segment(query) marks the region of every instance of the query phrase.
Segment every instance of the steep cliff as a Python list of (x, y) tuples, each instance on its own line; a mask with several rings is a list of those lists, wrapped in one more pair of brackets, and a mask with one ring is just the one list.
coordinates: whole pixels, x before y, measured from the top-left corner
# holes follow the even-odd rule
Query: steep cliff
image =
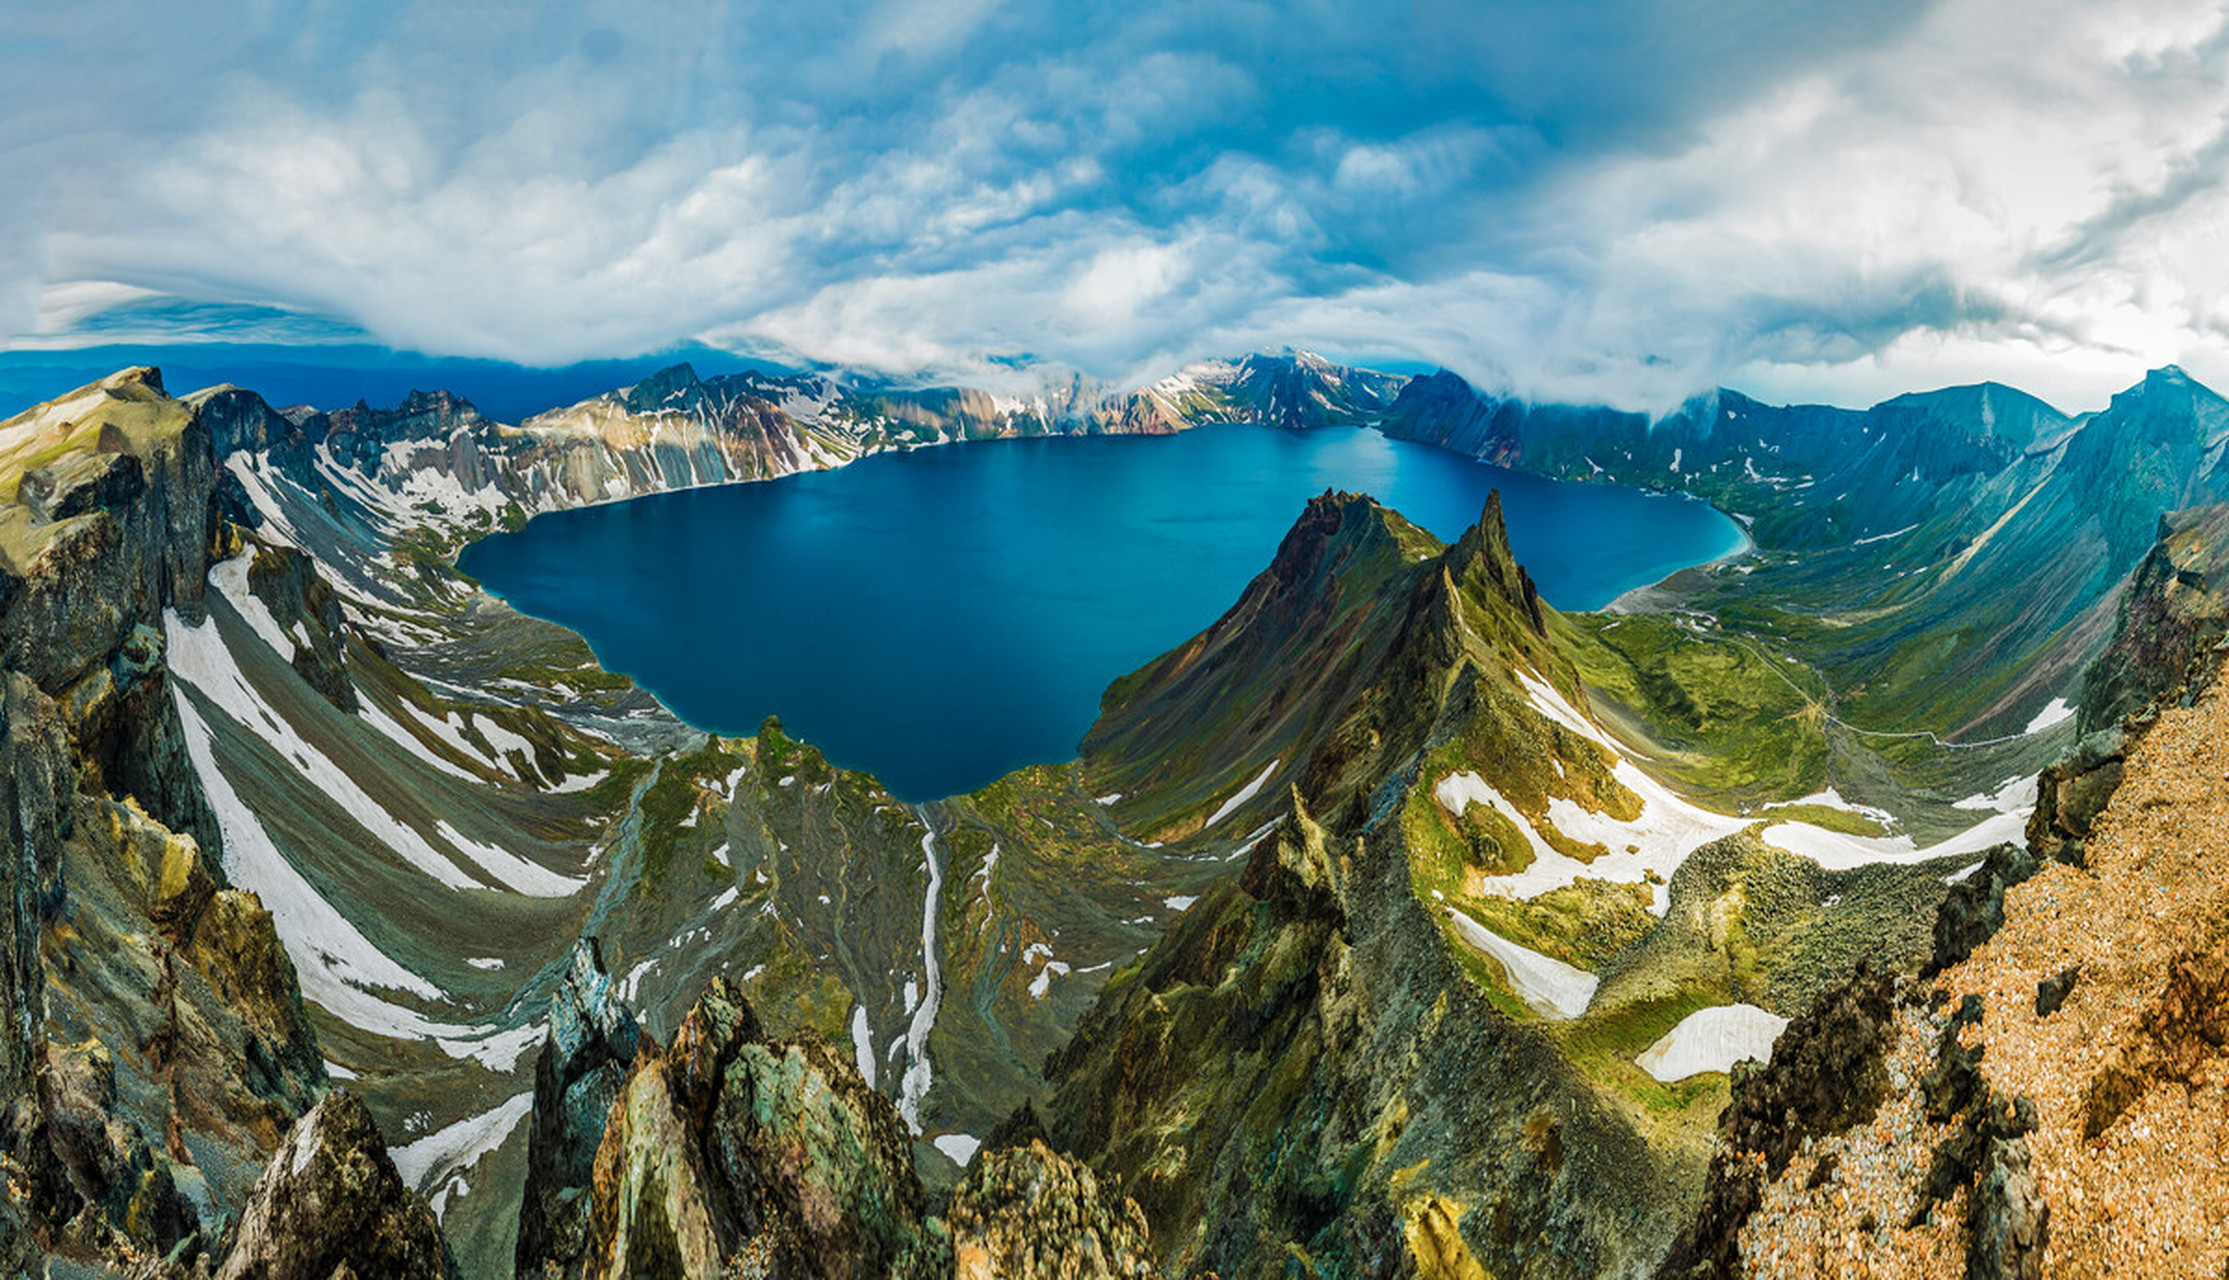
[(204, 614), (206, 569), (225, 544), (211, 436), (190, 407), (167, 397), (154, 369), (132, 369), (0, 425), (0, 555), (0, 652), (5, 661), (6, 768), (0, 771), (0, 809), (6, 812), (4, 956), (0, 969), (0, 1162), (13, 1193), (0, 1208), (0, 1247), (14, 1266), (41, 1252), (118, 1266), (167, 1257), (187, 1264), (215, 1248), (214, 1234), (241, 1200), (266, 1155), (325, 1085), (325, 1071), (289, 958), (261, 901), (231, 886), (218, 857), (219, 827), (197, 781), (172, 689), (164, 618)]

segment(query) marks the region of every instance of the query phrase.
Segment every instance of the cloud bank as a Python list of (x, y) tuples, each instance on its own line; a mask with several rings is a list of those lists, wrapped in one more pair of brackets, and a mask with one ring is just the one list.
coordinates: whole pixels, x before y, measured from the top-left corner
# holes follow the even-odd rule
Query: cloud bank
[(868, 0), (344, 6), (306, 0), (217, 5), (93, 2), (0, 13), (0, 334), (14, 347), (141, 337), (367, 338), (404, 348), (540, 364), (639, 354), (696, 338), (739, 351), (983, 382), (1067, 367), (1115, 381), (1146, 379), (1190, 358), (1293, 343), (1356, 358), (1444, 363), (1485, 386), (1531, 396), (1661, 408), (1716, 382), (1782, 397), (1864, 401), (1910, 387), (1995, 376), (2079, 408), (2162, 362), (2228, 382), (2229, 19), (2219, 5), (2061, 0), (1657, 0), (1347, 3), (1342, 0)]

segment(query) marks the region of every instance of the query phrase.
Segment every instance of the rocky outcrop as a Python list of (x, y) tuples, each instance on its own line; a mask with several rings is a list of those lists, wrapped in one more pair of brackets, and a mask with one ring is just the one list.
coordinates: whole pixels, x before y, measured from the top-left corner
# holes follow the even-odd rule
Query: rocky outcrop
[[(537, 1100), (516, 1269), (521, 1277), (763, 1275), (833, 1280), (1034, 1277), (1105, 1280), (1158, 1274), (1138, 1206), (1115, 1193), (1086, 1166), (1034, 1140), (979, 1155), (939, 1216), (914, 1171), (911, 1145), (894, 1105), (866, 1084), (851, 1059), (814, 1035), (769, 1036), (744, 998), (724, 979), (715, 979), (665, 1049), (650, 1042), (616, 1000), (592, 945), (581, 946), (553, 1002), (551, 1042), (537, 1068)], [(601, 1136), (583, 1143), (591, 1124)]]
[(2229, 511), (2229, 505), (2209, 505), (2161, 515), (2151, 548), (2135, 569), (2121, 595), (2113, 640), (2085, 673), (2079, 703), (2080, 725), (2085, 732), (2109, 729), (2162, 704), (2188, 705), (2220, 665), (2218, 648), (2229, 629)]
[(433, 1213), (424, 1200), (404, 1185), (368, 1111), (354, 1094), (343, 1091), (329, 1094), (297, 1122), (273, 1156), (244, 1208), (217, 1280), (333, 1280), (334, 1276), (392, 1277), (396, 1280), (434, 1280), (455, 1275)]
[(2055, 860), (2082, 867), (2087, 859), (2085, 849), (2097, 819), (2121, 784), (2131, 733), (2141, 734), (2142, 722), (2128, 729), (2117, 726), (2099, 730), (2084, 737), (2072, 753), (2039, 773), (2037, 802), (2026, 831), (2027, 845), (2037, 858)]
[(894, 1106), (864, 1083), (853, 1063), (815, 1036), (767, 1037), (748, 1006), (724, 980), (715, 980), (664, 1051), (641, 1054), (614, 1104), (594, 1165), (587, 1275), (598, 1277), (709, 1275), (748, 1265), (767, 1273), (844, 1280), (936, 1274), (949, 1268), (949, 1241), (925, 1222), (926, 1198), (913, 1171), (910, 1145)]
[(2050, 1212), (2033, 1171), (2027, 1143), (2024, 1136), (1991, 1137), (1985, 1165), (1975, 1188), (1969, 1220), (1970, 1238), (1966, 1275), (1974, 1280), (2039, 1280), (2044, 1276)]
[(344, 666), (346, 639), (340, 596), (318, 572), (310, 557), (289, 545), (255, 545), (247, 574), (248, 588), (264, 602), (282, 632), (296, 637), (291, 665), (307, 684), (341, 711), (353, 714), (358, 708), (358, 694)]
[(1040, 1139), (1026, 1145), (982, 1152), (946, 1210), (957, 1280), (1109, 1280), (1157, 1276), (1144, 1218), (1135, 1202), (1115, 1195), (1082, 1163), (1055, 1153)]
[(0, 523), (0, 599), (5, 601), (0, 630), (7, 665), (28, 674), (46, 693), (57, 694), (118, 651), (132, 626), (159, 620), (162, 608), (173, 604), (197, 616), (213, 529), (215, 465), (208, 433), (188, 407), (165, 397), (157, 370), (127, 370), (70, 398), (81, 407), (71, 419), (64, 456), (14, 478), (19, 501)]
[(2005, 843), (1989, 850), (1980, 868), (1950, 889), (1935, 915), (1933, 950), (1921, 972), (1927, 978), (1965, 960), (1976, 948), (1995, 934), (2004, 921), (2004, 897), (2007, 890), (2032, 876), (2040, 863), (2028, 849)]
[(631, 1013), (620, 1003), (594, 937), (576, 943), (550, 1006), (549, 1038), (536, 1065), (534, 1103), (529, 1122), (527, 1192), (520, 1215), (515, 1269), (520, 1277), (580, 1277), (589, 1260), (591, 1190), (596, 1156), (615, 1102), (624, 1087), (644, 1038)]

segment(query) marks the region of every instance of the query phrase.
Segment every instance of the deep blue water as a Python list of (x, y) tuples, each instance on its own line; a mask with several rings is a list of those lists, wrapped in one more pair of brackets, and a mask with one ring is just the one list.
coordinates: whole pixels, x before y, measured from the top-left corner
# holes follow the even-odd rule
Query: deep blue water
[(750, 734), (768, 713), (841, 764), (873, 771), (895, 795), (914, 801), (972, 790), (1023, 764), (1067, 760), (1095, 717), (1104, 686), (1211, 624), (1265, 566), (1309, 497), (1329, 488), (1367, 492), (1450, 542), (1476, 521), (1490, 489), (1501, 488), (1513, 548), (1550, 602), (1564, 609), (1595, 609), (1625, 590), (1738, 549), (1743, 539), (1733, 522), (1705, 504), (1618, 487), (1553, 483), (1356, 428), (1304, 432), (1226, 426), (1168, 436), (1002, 441), (875, 456), (838, 470), (665, 495), (536, 517), (521, 533), (495, 535), (467, 549), (461, 566), (519, 609), (580, 630), (607, 668), (631, 674), (689, 722), (717, 733)]

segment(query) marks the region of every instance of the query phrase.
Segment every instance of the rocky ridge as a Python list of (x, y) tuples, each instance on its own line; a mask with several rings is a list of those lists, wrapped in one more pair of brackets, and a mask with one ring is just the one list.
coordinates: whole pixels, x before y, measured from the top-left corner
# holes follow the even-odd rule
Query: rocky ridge
[[(1662, 919), (1649, 912), (1647, 887), (1581, 882), (1553, 897), (1499, 896), (1474, 887), (1524, 823), (1543, 839), (1566, 804), (1628, 822), (1643, 812), (1602, 743), (1546, 709), (1584, 694), (1566, 647), (1585, 643), (1544, 606), (1508, 550), (1497, 504), (1454, 547), (1419, 548), (1417, 531), (1363, 498), (1318, 498), (1242, 601), (1199, 638), (1111, 688), (1095, 742), (1154, 741), (1145, 758), (1246, 759), (1266, 741), (1289, 752), (1290, 815), (1251, 847), (1243, 876), (1214, 890), (1136, 964), (1119, 971), (1050, 1069), (1045, 1131), (1137, 1198), (1161, 1252), (1181, 1274), (1278, 1275), (1297, 1256), (1323, 1274), (1647, 1275), (1697, 1203), (1708, 1153), (1707, 1081), (1669, 1089), (1643, 1076), (1630, 1059), (1689, 1012), (1735, 995), (1794, 1007), (1810, 998), (1810, 979), (1777, 989), (1727, 962), (1728, 911), (1783, 957), (1836, 935), (1821, 907), (1855, 889), (1895, 913), (1909, 892), (1928, 910), (1945, 893), (1939, 874), (1880, 867), (1877, 887), (1807, 880), (1777, 849), (1699, 836), (1672, 878)], [(1470, 845), (1450, 842), (1449, 779), (1486, 776), (1511, 814)], [(1576, 1009), (1528, 1005), (1520, 964), (1540, 964), (1599, 966)], [(1819, 981), (1849, 974), (1862, 951), (1821, 950)]]
[(135, 368), (8, 425), (0, 481), (20, 498), (0, 511), (0, 636), (5, 638), (6, 769), (0, 771), (9, 870), (0, 989), (8, 1013), (0, 1040), (0, 1166), (13, 1193), (0, 1203), (0, 1260), (14, 1267), (47, 1253), (112, 1264), (205, 1262), (265, 1156), (326, 1083), (316, 1035), (304, 1011), (291, 962), (257, 896), (231, 887), (218, 859), (215, 827), (189, 761), (165, 662), (164, 614), (202, 612), (206, 566), (223, 541), (211, 444), (199, 420), (165, 395), (155, 370)]

